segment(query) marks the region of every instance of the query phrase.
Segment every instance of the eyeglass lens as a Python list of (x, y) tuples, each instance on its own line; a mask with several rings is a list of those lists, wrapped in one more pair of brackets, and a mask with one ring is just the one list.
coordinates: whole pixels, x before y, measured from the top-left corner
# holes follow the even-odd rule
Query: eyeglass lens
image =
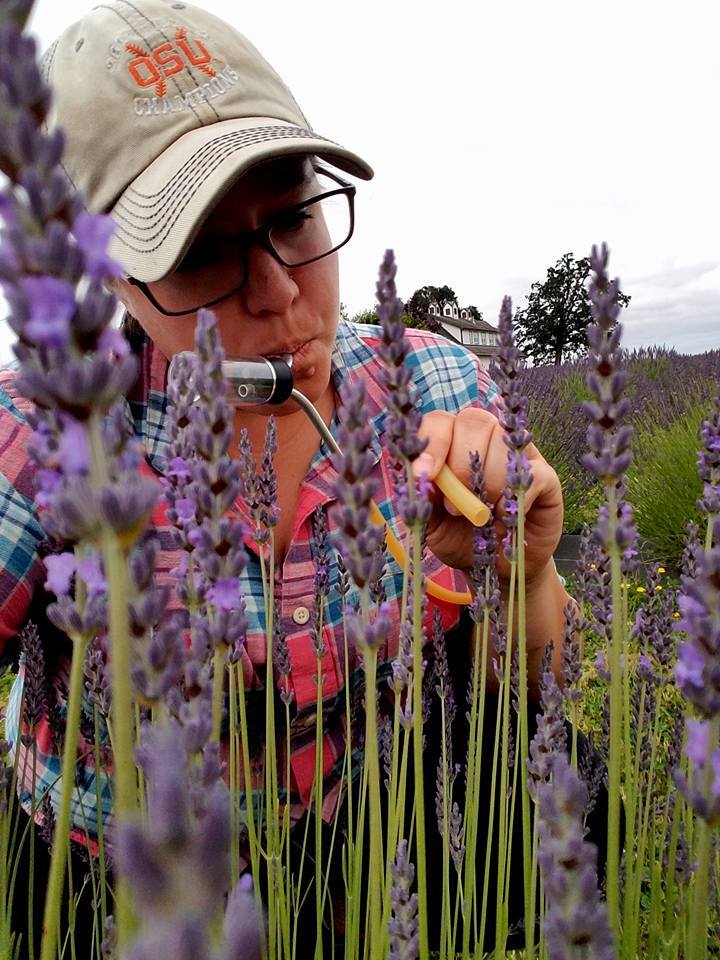
[[(223, 298), (242, 287), (245, 279), (246, 252), (241, 241), (216, 240), (192, 247), (171, 278), (153, 283), (153, 297), (162, 309), (172, 312), (190, 312)], [(347, 193), (338, 193), (316, 200), (298, 208), (291, 208), (275, 218), (266, 235), (277, 257), (287, 267), (302, 265), (328, 255), (346, 242), (352, 232), (352, 215), (351, 200)]]

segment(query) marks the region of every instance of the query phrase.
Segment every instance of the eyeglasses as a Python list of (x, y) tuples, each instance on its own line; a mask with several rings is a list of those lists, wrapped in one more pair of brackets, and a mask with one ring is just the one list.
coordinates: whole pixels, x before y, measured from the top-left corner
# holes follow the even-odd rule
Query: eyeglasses
[(258, 228), (225, 240), (210, 238), (205, 242), (195, 243), (170, 277), (154, 282), (152, 292), (146, 283), (128, 277), (128, 282), (139, 288), (158, 311), (169, 317), (186, 315), (215, 305), (237, 293), (248, 279), (247, 257), (250, 246), (258, 245), (272, 255), (277, 262), (288, 268), (302, 267), (328, 256), (350, 241), (354, 228), (354, 207), (355, 187), (330, 172), (316, 175), (321, 184), (325, 180), (340, 185), (279, 212)]

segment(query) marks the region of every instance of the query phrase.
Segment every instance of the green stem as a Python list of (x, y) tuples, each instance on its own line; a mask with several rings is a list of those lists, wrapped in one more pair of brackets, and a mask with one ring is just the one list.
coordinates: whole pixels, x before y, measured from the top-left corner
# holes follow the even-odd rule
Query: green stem
[(382, 927), (382, 897), (383, 881), (382, 858), (382, 834), (380, 780), (377, 731), (376, 681), (377, 650), (365, 648), (363, 655), (366, 683), (366, 694), (365, 755), (367, 759), (369, 798), (370, 830), (369, 887), (370, 943), (371, 956), (376, 957), (382, 956), (378, 948), (384, 939)]
[[(474, 632), (473, 687), (470, 727), (470, 747), (464, 817), (466, 844), (464, 865), (463, 926), (462, 957), (468, 960), (471, 928), (471, 913), (476, 921), (476, 884), (475, 880), (479, 801), (484, 719), (487, 684), (487, 668), (489, 633), (489, 611), (486, 607), (483, 614), (482, 633), (482, 642), (480, 624), (476, 624)], [(485, 595), (489, 596), (490, 584), (489, 571), (486, 571)], [(477, 925), (475, 921), (475, 932), (477, 938)]]
[[(487, 833), (487, 837), (491, 844), (494, 833), (494, 825), (497, 789), (498, 759), (501, 753), (501, 747), (500, 742), (501, 736), (502, 714), (501, 705), (505, 680), (503, 680), (498, 691), (498, 704), (494, 740), (489, 808), (490, 814)], [(490, 845), (486, 844), (480, 926), (476, 949), (482, 950), (484, 943), (487, 909), (490, 891)], [(501, 885), (497, 880), (496, 889)], [(498, 838), (498, 850), (500, 851), (500, 844)], [(501, 803), (501, 809), (505, 806)], [(498, 878), (500, 873), (498, 868)]]
[(447, 774), (447, 747), (446, 736), (445, 697), (443, 685), (441, 684), (440, 702), (441, 708), (441, 745), (442, 767), (442, 804), (443, 826), (442, 838), (443, 850), (443, 876), (441, 918), (440, 956), (441, 960), (449, 956), (450, 892), (449, 888), (450, 876), (449, 829), (449, 788)]
[(422, 604), (423, 582), (421, 573), (422, 565), (422, 553), (421, 530), (416, 527), (413, 531), (413, 728), (414, 739), (413, 744), (415, 807), (417, 838), (417, 882), (418, 904), (419, 946), (420, 960), (429, 960), (427, 884), (423, 755), (423, 723), (422, 700), (423, 663), (422, 636)]
[(532, 897), (532, 830), (530, 816), (530, 799), (528, 789), (528, 779), (525, 774), (527, 758), (529, 754), (528, 715), (528, 683), (525, 582), (525, 493), (521, 489), (518, 493), (518, 523), (517, 542), (518, 564), (518, 612), (519, 692), (520, 710), (516, 765), (520, 771), (523, 836), (523, 864), (525, 907), (526, 960), (534, 960), (535, 948), (535, 912)]
[(213, 711), (213, 740), (219, 742), (221, 737), (222, 717), (225, 673), (225, 658), (227, 647), (223, 644), (215, 647), (213, 658), (213, 703), (212, 707)]
[[(316, 657), (316, 723), (315, 746), (314, 790), (315, 802), (315, 895), (316, 917), (316, 935), (315, 956), (316, 960), (322, 960), (323, 952), (322, 923), (323, 908), (322, 887), (322, 839), (323, 777), (323, 719), (322, 706), (323, 702), (322, 689), (323, 680), (322, 669), (322, 659), (318, 653)], [(321, 642), (322, 630), (322, 616), (320, 621), (318, 642)]]
[(73, 648), (62, 764), (61, 796), (56, 821), (56, 832), (57, 842), (53, 844), (44, 913), (41, 949), (41, 960), (55, 960), (58, 940), (58, 928), (64, 884), (67, 850), (67, 845), (61, 839), (69, 835), (71, 824), (72, 798), (75, 782), (75, 769), (84, 677), (84, 663), (87, 638), (83, 636), (71, 637)]
[(668, 850), (668, 869), (665, 894), (665, 909), (663, 929), (663, 937), (666, 941), (670, 939), (674, 920), (676, 899), (675, 894), (675, 867), (681, 819), (681, 799), (679, 793), (675, 798)]
[(608, 793), (608, 847), (606, 888), (609, 920), (616, 948), (621, 946), (619, 890), (620, 842), (620, 807), (622, 799), (623, 709), (623, 682), (621, 674), (622, 625), (621, 620), (622, 601), (620, 585), (621, 579), (621, 561), (619, 549), (614, 542), (617, 523), (616, 491), (614, 485), (608, 484), (606, 491), (609, 519), (608, 537), (610, 545), (612, 600), (612, 617), (610, 651), (610, 731)]
[[(516, 564), (514, 560), (510, 566), (510, 575), (507, 610), (507, 636), (506, 649), (503, 659), (504, 680), (501, 689), (502, 700), (498, 703), (502, 714), (501, 757), (500, 778), (500, 812), (498, 858), (498, 880), (496, 888), (496, 928), (495, 955), (498, 960), (504, 960), (506, 949), (506, 902), (504, 896), (504, 879), (506, 866), (509, 828), (506, 815), (507, 807), (505, 800), (507, 792), (509, 731), (510, 709), (510, 676), (512, 660), (512, 649)], [(516, 545), (513, 541), (513, 553)], [(516, 534), (512, 534), (515, 541)]]
[[(263, 905), (260, 887), (259, 860), (259, 848), (255, 820), (254, 795), (250, 762), (247, 718), (242, 660), (233, 665), (236, 672), (238, 691), (238, 700), (240, 716), (241, 748), (242, 752), (243, 774), (246, 808), (246, 817), (248, 832), (248, 840), (256, 908), (258, 916), (263, 916)], [(263, 953), (266, 946), (263, 942)]]
[[(693, 879), (690, 915), (688, 960), (705, 960), (707, 952), (708, 902), (710, 871), (714, 831), (704, 819), (698, 817), (696, 829), (695, 846), (697, 865)], [(720, 716), (715, 716), (709, 723), (709, 742), (712, 749), (716, 749), (720, 738)], [(704, 771), (704, 796), (710, 795), (713, 770), (709, 761), (710, 750)]]

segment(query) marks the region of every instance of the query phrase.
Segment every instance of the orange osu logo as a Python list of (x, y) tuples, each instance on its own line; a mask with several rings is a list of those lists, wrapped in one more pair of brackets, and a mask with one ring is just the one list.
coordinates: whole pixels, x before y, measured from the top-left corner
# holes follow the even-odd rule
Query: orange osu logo
[(175, 34), (175, 41), (163, 43), (149, 51), (132, 42), (126, 43), (126, 49), (135, 56), (128, 64), (128, 70), (140, 88), (155, 86), (155, 94), (160, 97), (166, 93), (166, 79), (188, 67), (196, 67), (210, 77), (216, 77), (216, 71), (209, 65), (213, 58), (200, 39), (188, 40), (186, 30), (178, 28)]

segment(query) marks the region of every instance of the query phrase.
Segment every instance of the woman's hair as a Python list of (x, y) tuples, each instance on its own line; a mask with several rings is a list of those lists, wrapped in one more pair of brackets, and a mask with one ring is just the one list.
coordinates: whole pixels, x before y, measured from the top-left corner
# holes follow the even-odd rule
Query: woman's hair
[(121, 321), (120, 330), (128, 342), (130, 346), (132, 353), (139, 354), (147, 339), (147, 334), (137, 319), (126, 310)]

